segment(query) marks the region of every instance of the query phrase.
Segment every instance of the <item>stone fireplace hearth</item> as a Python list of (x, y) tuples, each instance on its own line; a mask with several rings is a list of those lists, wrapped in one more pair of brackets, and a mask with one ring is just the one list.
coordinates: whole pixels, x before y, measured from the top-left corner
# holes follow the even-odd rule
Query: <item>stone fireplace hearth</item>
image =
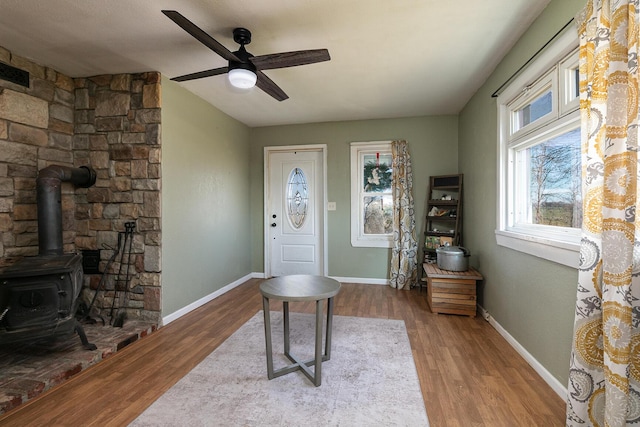
[(76, 337), (51, 343), (45, 342), (17, 345), (0, 349), (0, 416), (12, 410), (88, 368), (111, 356), (128, 345), (146, 336), (157, 329), (157, 325), (139, 321), (129, 321), (121, 329), (97, 324), (84, 325), (85, 331), (90, 341), (99, 348), (94, 351), (86, 351)]

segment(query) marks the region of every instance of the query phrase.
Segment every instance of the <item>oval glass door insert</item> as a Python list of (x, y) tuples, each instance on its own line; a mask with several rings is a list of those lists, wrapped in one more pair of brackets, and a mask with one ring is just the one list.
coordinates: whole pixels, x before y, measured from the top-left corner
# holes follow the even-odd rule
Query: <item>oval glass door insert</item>
[(304, 224), (308, 208), (308, 186), (306, 177), (300, 168), (294, 168), (289, 175), (287, 182), (286, 198), (288, 215), (290, 222), (295, 229), (300, 229)]

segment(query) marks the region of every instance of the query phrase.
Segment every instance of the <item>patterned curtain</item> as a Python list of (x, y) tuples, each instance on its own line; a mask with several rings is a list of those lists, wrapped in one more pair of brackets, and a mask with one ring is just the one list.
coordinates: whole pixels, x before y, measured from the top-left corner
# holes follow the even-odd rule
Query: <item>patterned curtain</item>
[(580, 96), (582, 123), (584, 215), (573, 345), (568, 385), (567, 426), (610, 426), (640, 425), (640, 231), (636, 209), (638, 197), (638, 50), (639, 0), (589, 0), (586, 7), (577, 18), (580, 38)]
[(408, 145), (406, 141), (392, 141), (392, 183), (393, 205), (393, 245), (390, 270), (390, 286), (399, 289), (408, 289), (417, 282), (417, 242), (415, 234), (415, 224), (414, 205), (412, 193), (412, 173), (410, 157), (408, 150)]

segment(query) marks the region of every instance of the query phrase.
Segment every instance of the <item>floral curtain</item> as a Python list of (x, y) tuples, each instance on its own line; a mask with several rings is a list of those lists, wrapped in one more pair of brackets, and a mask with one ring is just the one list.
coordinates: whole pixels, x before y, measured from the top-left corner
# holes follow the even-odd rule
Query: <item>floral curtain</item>
[(415, 224), (414, 205), (412, 193), (412, 170), (407, 141), (392, 141), (392, 184), (393, 206), (393, 245), (390, 269), (390, 286), (399, 289), (408, 289), (417, 282), (417, 242), (415, 234)]
[(584, 209), (574, 334), (569, 377), (567, 407), (567, 426), (611, 426), (640, 425), (640, 231), (636, 207), (638, 196), (638, 32), (639, 0), (589, 0), (586, 7), (577, 18), (580, 38), (580, 89)]

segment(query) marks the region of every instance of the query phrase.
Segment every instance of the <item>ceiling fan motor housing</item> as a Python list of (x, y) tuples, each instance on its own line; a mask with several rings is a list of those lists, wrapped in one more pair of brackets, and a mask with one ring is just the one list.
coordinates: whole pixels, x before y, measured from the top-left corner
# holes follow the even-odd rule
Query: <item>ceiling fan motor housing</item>
[(244, 45), (241, 45), (240, 49), (233, 53), (240, 61), (236, 61), (230, 60), (228, 66), (228, 70), (239, 69), (244, 69), (249, 70), (255, 73), (257, 70), (256, 66), (248, 59), (254, 56), (245, 50)]

